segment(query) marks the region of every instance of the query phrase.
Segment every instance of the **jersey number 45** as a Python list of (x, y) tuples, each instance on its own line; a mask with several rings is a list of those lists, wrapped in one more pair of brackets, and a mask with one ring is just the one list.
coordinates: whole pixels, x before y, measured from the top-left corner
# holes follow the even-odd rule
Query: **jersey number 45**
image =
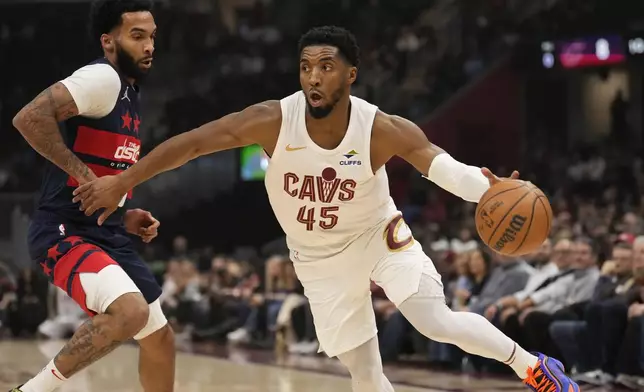
[(319, 207), (319, 217), (316, 221), (316, 207), (307, 208), (307, 206), (303, 206), (298, 210), (297, 221), (306, 225), (306, 231), (312, 231), (316, 222), (318, 222), (319, 227), (325, 230), (331, 229), (337, 225), (338, 221), (338, 217), (337, 213), (339, 210), (339, 206), (327, 207)]

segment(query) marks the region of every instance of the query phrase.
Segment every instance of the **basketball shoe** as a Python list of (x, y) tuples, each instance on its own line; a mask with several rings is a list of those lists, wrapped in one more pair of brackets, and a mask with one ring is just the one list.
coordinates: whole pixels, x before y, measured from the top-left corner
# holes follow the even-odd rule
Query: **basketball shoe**
[(23, 386), (21, 385), (9, 391), (10, 392), (23, 392), (19, 389)]
[(580, 392), (579, 386), (571, 378), (566, 375), (562, 363), (555, 359), (546, 356), (537, 352), (538, 356), (538, 361), (534, 369), (528, 368), (528, 376), (523, 381), (533, 392)]

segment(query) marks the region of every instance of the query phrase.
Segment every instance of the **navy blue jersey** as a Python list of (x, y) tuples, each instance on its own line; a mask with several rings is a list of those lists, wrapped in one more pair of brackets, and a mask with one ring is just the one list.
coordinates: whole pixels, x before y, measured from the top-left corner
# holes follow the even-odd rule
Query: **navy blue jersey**
[[(77, 116), (60, 124), (60, 129), (66, 144), (98, 177), (117, 174), (127, 169), (138, 160), (141, 146), (139, 136), (141, 121), (139, 106), (139, 92), (138, 87), (131, 85), (121, 76), (121, 90), (112, 112), (99, 119)], [(78, 182), (51, 162), (47, 161), (39, 197), (35, 219), (57, 220), (61, 223), (85, 224), (96, 226), (99, 212), (90, 217), (85, 216), (79, 209), (80, 203), (72, 203), (74, 189), (78, 186)], [(108, 218), (104, 225), (110, 227), (121, 226), (127, 201), (132, 195), (130, 191), (121, 203), (121, 207)], [(111, 64), (105, 59), (99, 59), (90, 64)]]
[[(37, 209), (29, 226), (28, 243), (31, 258), (39, 263), (52, 283), (64, 290), (92, 317), (96, 310), (87, 308), (85, 291), (77, 278), (81, 273), (95, 273), (112, 264), (118, 264), (134, 282), (149, 304), (159, 298), (161, 289), (147, 265), (136, 253), (131, 239), (122, 223), (127, 201), (132, 194), (125, 195), (118, 210), (100, 228), (97, 224), (98, 212), (89, 218), (85, 216), (78, 203), (73, 203), (73, 191), (79, 183), (49, 161), (46, 168)], [(139, 131), (141, 124), (138, 87), (128, 83), (106, 59), (100, 59), (80, 69), (62, 82), (67, 88), (78, 106), (80, 115), (60, 124), (60, 129), (66, 144), (97, 176), (113, 175), (124, 171), (138, 160), (140, 151)]]

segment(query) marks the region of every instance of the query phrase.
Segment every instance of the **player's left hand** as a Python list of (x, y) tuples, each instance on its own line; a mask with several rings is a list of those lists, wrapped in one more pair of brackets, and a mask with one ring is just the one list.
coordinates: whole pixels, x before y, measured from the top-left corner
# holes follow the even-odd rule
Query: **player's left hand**
[(73, 191), (73, 203), (81, 202), (80, 210), (85, 212), (85, 216), (90, 216), (102, 208), (103, 210), (98, 219), (98, 226), (102, 225), (109, 216), (119, 208), (119, 203), (128, 190), (123, 188), (123, 184), (120, 180), (120, 175), (108, 175), (84, 184), (80, 186)]
[(509, 178), (502, 178), (498, 177), (492, 173), (490, 169), (483, 167), (481, 170), (482, 174), (486, 177), (487, 177), (491, 187), (497, 183), (508, 180), (518, 179), (519, 177), (519, 172), (515, 170), (515, 172), (514, 170)]
[(129, 210), (125, 213), (124, 222), (126, 230), (131, 234), (140, 236), (145, 243), (151, 242), (158, 234), (158, 230), (160, 223), (150, 212), (140, 209), (132, 209), (134, 210)]

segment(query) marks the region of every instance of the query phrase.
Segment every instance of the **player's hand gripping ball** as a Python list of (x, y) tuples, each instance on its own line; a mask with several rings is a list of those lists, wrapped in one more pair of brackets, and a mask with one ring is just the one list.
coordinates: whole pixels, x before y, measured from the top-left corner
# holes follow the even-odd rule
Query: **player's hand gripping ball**
[(477, 231), (483, 242), (496, 252), (508, 256), (518, 256), (528, 254), (537, 250), (547, 238), (550, 232), (552, 224), (552, 211), (549, 201), (543, 192), (532, 183), (516, 179), (508, 179), (494, 183), (484, 194), (478, 204), (476, 211), (475, 220)]

